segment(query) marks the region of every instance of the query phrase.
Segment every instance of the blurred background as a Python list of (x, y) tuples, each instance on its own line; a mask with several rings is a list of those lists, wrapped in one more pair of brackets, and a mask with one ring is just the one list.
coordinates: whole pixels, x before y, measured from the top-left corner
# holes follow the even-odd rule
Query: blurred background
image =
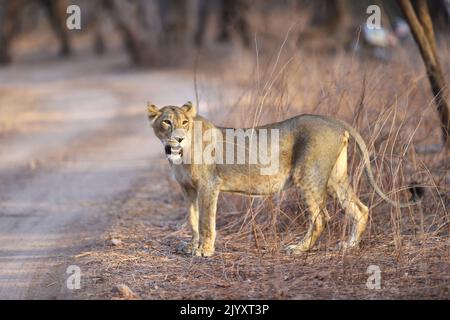
[[(389, 48), (401, 45), (409, 40), (409, 30), (408, 25), (396, 1), (390, 0), (365, 1), (331, 0), (314, 1), (302, 0), (259, 1), (251, 0), (133, 0), (120, 1), (114, 0), (77, 1), (55, 0), (1, 0), (0, 5), (0, 63), (4, 64), (11, 61), (35, 55), (40, 57), (61, 56), (91, 52), (101, 55), (109, 51), (125, 50), (132, 64), (149, 67), (176, 66), (185, 64), (203, 48), (210, 49), (215, 46), (231, 45), (254, 51), (255, 37), (266, 45), (283, 39), (287, 27), (291, 29), (291, 37), (298, 48), (309, 48), (315, 51), (334, 52), (341, 50), (362, 50), (366, 45), (374, 56), (384, 59), (390, 57)], [(438, 39), (449, 32), (449, 2), (445, 0), (428, 1), (429, 10)], [(365, 29), (364, 25), (371, 14), (365, 12), (370, 5), (378, 5), (381, 9), (382, 31)], [(67, 30), (66, 21), (69, 16), (66, 10), (70, 4), (78, 5), (81, 10), (81, 30)]]

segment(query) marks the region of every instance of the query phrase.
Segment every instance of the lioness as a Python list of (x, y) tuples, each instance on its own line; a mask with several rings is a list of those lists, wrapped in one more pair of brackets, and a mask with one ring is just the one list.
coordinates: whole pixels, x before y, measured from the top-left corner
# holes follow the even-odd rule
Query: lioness
[[(196, 109), (190, 101), (182, 106), (166, 106), (159, 109), (154, 105), (148, 104), (148, 117), (156, 135), (162, 143), (173, 173), (181, 188), (188, 205), (189, 222), (192, 233), (191, 243), (179, 246), (180, 252), (201, 256), (209, 256), (214, 253), (216, 210), (218, 196), (221, 191), (254, 196), (269, 195), (277, 193), (292, 186), (298, 188), (308, 207), (310, 215), (310, 225), (306, 235), (298, 244), (287, 246), (286, 253), (293, 254), (308, 251), (314, 244), (322, 232), (329, 217), (326, 207), (326, 194), (335, 197), (352, 220), (352, 232), (344, 247), (357, 247), (368, 220), (368, 209), (358, 198), (350, 186), (347, 171), (347, 146), (350, 135), (355, 141), (362, 155), (368, 181), (378, 195), (391, 204), (400, 207), (408, 206), (417, 202), (398, 203), (388, 198), (376, 184), (371, 170), (369, 156), (365, 143), (357, 131), (345, 122), (330, 117), (304, 114), (280, 122), (254, 128), (242, 139), (228, 139), (229, 131), (235, 129), (218, 127), (196, 113)], [(252, 156), (252, 141), (262, 141), (268, 143), (271, 147), (267, 155), (277, 161), (277, 168), (268, 174), (263, 172), (267, 167), (260, 163), (251, 162)], [(233, 151), (231, 157), (227, 157), (232, 163), (225, 163), (218, 156), (221, 144)], [(216, 161), (192, 161), (198, 151), (202, 155), (208, 154)], [(209, 132), (206, 138), (195, 134), (195, 126), (200, 126), (202, 132)], [(249, 151), (249, 155), (239, 158), (242, 154), (234, 154), (234, 150)], [(269, 137), (262, 135), (269, 130), (275, 133)]]

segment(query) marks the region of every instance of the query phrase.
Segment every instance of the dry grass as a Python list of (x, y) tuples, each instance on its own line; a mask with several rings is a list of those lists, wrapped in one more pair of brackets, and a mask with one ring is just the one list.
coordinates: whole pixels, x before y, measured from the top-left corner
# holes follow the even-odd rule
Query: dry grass
[[(371, 230), (364, 238), (361, 250), (353, 252), (341, 252), (333, 250), (327, 246), (328, 241), (336, 241), (330, 229), (315, 250), (307, 254), (299, 256), (287, 256), (280, 250), (273, 249), (287, 244), (295, 233), (305, 230), (301, 223), (284, 231), (278, 231), (279, 240), (258, 249), (252, 234), (233, 230), (232, 224), (240, 225), (245, 212), (228, 212), (221, 210), (218, 216), (218, 237), (216, 255), (210, 258), (187, 257), (176, 254), (176, 247), (180, 240), (189, 240), (189, 233), (185, 221), (185, 207), (176, 183), (166, 178), (169, 173), (165, 160), (154, 164), (156, 169), (148, 173), (136, 187), (128, 201), (115, 209), (118, 217), (114, 226), (98, 240), (97, 244), (72, 261), (83, 269), (82, 290), (76, 292), (78, 298), (113, 298), (112, 289), (117, 284), (126, 284), (142, 299), (283, 299), (408, 298), (448, 298), (449, 243), (448, 237), (429, 234), (424, 238), (409, 234), (401, 235), (402, 249), (398, 250), (389, 230), (383, 229), (380, 221), (372, 222)], [(370, 290), (365, 286), (368, 276), (365, 271), (369, 265), (378, 265), (382, 272), (381, 290)], [(117, 246), (111, 245), (110, 239), (119, 239), (123, 242)], [(272, 211), (263, 211), (258, 216), (270, 215)], [(343, 222), (338, 215), (333, 226)], [(247, 222), (242, 226), (244, 230), (253, 223)], [(153, 181), (162, 181), (157, 186)], [(304, 215), (299, 215), (301, 220), (305, 220)], [(252, 222), (260, 227), (262, 223)], [(222, 208), (225, 201), (221, 200)]]

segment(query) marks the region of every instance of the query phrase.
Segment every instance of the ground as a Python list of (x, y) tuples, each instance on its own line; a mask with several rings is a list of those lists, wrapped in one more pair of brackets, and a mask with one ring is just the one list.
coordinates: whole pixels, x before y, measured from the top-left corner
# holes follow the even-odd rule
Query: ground
[[(342, 232), (342, 213), (335, 210), (333, 223), (313, 252), (297, 256), (285, 256), (283, 247), (302, 236), (306, 229), (306, 215), (292, 193), (287, 193), (281, 211), (291, 218), (271, 216), (272, 210), (264, 210), (273, 203), (268, 200), (257, 200), (249, 207), (247, 199), (223, 196), (219, 200), (217, 251), (212, 258), (188, 257), (175, 253), (178, 243), (189, 238), (185, 219), (186, 211), (178, 186), (171, 179), (162, 149), (148, 125), (145, 113), (146, 102), (150, 100), (157, 105), (181, 103), (195, 98), (192, 71), (140, 71), (129, 69), (121, 57), (108, 58), (72, 58), (67, 61), (49, 61), (38, 64), (15, 64), (0, 70), (0, 141), (2, 152), (0, 160), (0, 298), (110, 299), (123, 297), (114, 293), (114, 286), (124, 284), (134, 292), (133, 298), (151, 299), (260, 298), (264, 299), (427, 298), (449, 299), (450, 269), (447, 208), (449, 198), (437, 188), (442, 198), (425, 207), (425, 225), (435, 228), (430, 232), (418, 233), (415, 226), (398, 229), (384, 228), (392, 217), (386, 204), (378, 204), (360, 249), (354, 252), (335, 251), (334, 246)], [(81, 289), (70, 290), (66, 287), (67, 269), (72, 264), (81, 268)], [(366, 270), (373, 265), (380, 267), (381, 289), (369, 289), (366, 284), (370, 275)], [(202, 97), (216, 91), (205, 89)], [(400, 219), (410, 221), (407, 214)], [(209, 111), (201, 106), (201, 112)]]
[[(445, 238), (431, 238), (421, 243), (408, 236), (403, 237), (403, 254), (396, 255), (394, 242), (378, 237), (365, 240), (361, 250), (351, 253), (335, 252), (323, 243), (313, 252), (298, 256), (285, 256), (281, 243), (279, 251), (257, 250), (252, 240), (241, 240), (224, 228), (219, 228), (216, 253), (212, 258), (189, 257), (176, 254), (176, 247), (180, 240), (189, 240), (188, 228), (185, 224), (185, 210), (181, 196), (173, 183), (167, 178), (169, 174), (166, 162), (161, 160), (153, 164), (159, 169), (146, 172), (142, 177), (142, 182), (133, 189), (132, 197), (116, 209), (117, 221), (95, 244), (71, 261), (84, 269), (83, 289), (74, 293), (76, 298), (117, 298), (111, 289), (118, 284), (126, 284), (139, 298), (146, 299), (353, 299), (358, 298), (371, 299), (388, 298), (413, 299), (436, 298), (449, 299), (449, 277), (446, 270), (450, 267), (448, 256), (450, 247)], [(379, 265), (381, 272), (381, 289), (369, 289), (366, 284), (370, 275), (366, 272), (370, 265)], [(117, 246), (111, 245), (111, 239), (120, 239), (121, 243)], [(227, 223), (219, 212), (219, 226)], [(151, 184), (157, 180), (160, 184)]]
[[(117, 56), (105, 59), (73, 59), (69, 61), (47, 61), (35, 66), (26, 63), (13, 65), (0, 70), (1, 93), (0, 100), (1, 136), (0, 183), (0, 298), (42, 298), (63, 297), (61, 290), (65, 285), (67, 259), (91, 242), (92, 237), (100, 235), (113, 219), (107, 207), (116, 206), (129, 197), (129, 192), (145, 170), (151, 167), (151, 156), (156, 154), (156, 140), (149, 137), (149, 128), (145, 115), (146, 101), (151, 98), (156, 103), (168, 103), (175, 99), (180, 103), (190, 94), (192, 85), (189, 77), (181, 72), (150, 73), (128, 72), (120, 69), (127, 65), (127, 60)], [(168, 94), (174, 87), (179, 97)]]

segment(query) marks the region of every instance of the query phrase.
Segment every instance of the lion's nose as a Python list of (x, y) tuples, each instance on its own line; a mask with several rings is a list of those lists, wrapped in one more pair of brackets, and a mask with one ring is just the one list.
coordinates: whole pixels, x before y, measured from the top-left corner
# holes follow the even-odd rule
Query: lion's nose
[(180, 137), (175, 137), (175, 140), (179, 142), (177, 143), (181, 143), (184, 139), (184, 137), (182, 137), (178, 136)]

